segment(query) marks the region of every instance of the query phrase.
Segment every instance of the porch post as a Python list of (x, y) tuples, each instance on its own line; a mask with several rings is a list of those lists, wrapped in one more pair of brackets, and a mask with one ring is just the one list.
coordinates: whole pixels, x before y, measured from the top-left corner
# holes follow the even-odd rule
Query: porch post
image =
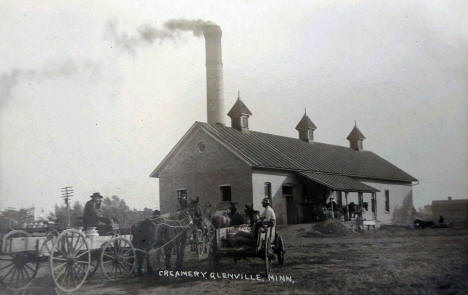
[(334, 209), (333, 205), (334, 197), (334, 192), (332, 189), (330, 195), (331, 211), (332, 215), (332, 219), (334, 219)]
[(358, 192), (358, 199), (360, 215), (361, 219), (363, 216), (362, 217), (363, 206), (363, 192)]
[(372, 198), (374, 210), (374, 220), (377, 220), (377, 205), (376, 194), (374, 191), (372, 194)]
[(345, 201), (346, 207), (347, 217), (347, 221), (351, 220), (350, 219), (348, 204), (348, 193), (346, 190), (345, 195)]

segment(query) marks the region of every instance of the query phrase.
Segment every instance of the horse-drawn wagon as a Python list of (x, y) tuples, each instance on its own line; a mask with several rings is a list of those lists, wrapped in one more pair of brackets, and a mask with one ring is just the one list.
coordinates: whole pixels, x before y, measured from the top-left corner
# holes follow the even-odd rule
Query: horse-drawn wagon
[(42, 263), (48, 262), (51, 275), (56, 287), (63, 292), (72, 292), (78, 290), (90, 275), (94, 274), (99, 267), (105, 277), (110, 280), (128, 276), (132, 274), (135, 267), (135, 261), (136, 251), (132, 244), (130, 235), (121, 235), (113, 234), (101, 236), (97, 234), (85, 234), (82, 230), (72, 229), (66, 229), (61, 232), (53, 231), (39, 236), (35, 236), (23, 230), (13, 230), (3, 236), (0, 254), (0, 283), (7, 289), (14, 291), (24, 290), (29, 286), (36, 276)]
[[(222, 257), (231, 257), (236, 261), (240, 259), (251, 257), (258, 257), (264, 261), (265, 274), (268, 276), (271, 270), (272, 260), (276, 260), (280, 266), (284, 263), (284, 256), (285, 252), (283, 239), (279, 234), (274, 232), (274, 228), (272, 222), (260, 222), (255, 226), (251, 227), (247, 225), (226, 227), (216, 229), (215, 236), (212, 243), (211, 261), (212, 265), (216, 270)], [(252, 243), (245, 244), (240, 246), (232, 242), (238, 232), (245, 229), (251, 232), (253, 238)], [(274, 238), (272, 243), (272, 237), (274, 234)]]

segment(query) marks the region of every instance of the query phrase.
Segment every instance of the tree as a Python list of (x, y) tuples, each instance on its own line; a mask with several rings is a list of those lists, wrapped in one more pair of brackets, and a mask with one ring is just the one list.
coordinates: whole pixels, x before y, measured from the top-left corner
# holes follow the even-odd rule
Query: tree
[(18, 210), (14, 208), (8, 208), (0, 212), (0, 229), (19, 228), (26, 227), (27, 224), (34, 221), (34, 208), (22, 208)]
[[(130, 209), (124, 200), (115, 195), (113, 196), (104, 198), (101, 206), (104, 216), (116, 219), (121, 229), (122, 228), (129, 228), (134, 224), (146, 218), (151, 218), (153, 210), (146, 208), (141, 211), (134, 209)], [(76, 200), (70, 210), (71, 227), (82, 226), (82, 221), (84, 208), (82, 204), (77, 201)], [(62, 225), (62, 227), (66, 227), (67, 217), (66, 205), (59, 206), (56, 203), (54, 213), (49, 214), (48, 219)]]
[[(54, 209), (54, 213), (49, 213), (48, 219), (53, 221), (59, 224), (66, 228), (67, 222), (67, 209), (66, 205), (60, 206), (56, 204)], [(82, 226), (83, 206), (79, 201), (75, 201), (73, 205), (70, 209), (70, 222), (72, 227)]]

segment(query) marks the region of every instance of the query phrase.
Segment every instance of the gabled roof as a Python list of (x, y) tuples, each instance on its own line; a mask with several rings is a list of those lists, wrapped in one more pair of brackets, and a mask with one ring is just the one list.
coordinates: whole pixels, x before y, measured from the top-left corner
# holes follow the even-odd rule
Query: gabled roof
[(300, 121), (297, 125), (295, 129), (298, 130), (306, 130), (310, 129), (314, 130), (317, 129), (316, 125), (315, 125), (307, 115), (308, 114), (304, 114), (304, 115)]
[[(315, 142), (311, 144), (304, 142), (299, 139), (252, 131), (245, 133), (240, 132), (232, 128), (219, 125), (215, 125), (199, 122), (195, 122), (191, 129), (199, 128), (215, 138), (243, 160), (253, 168), (262, 168), (288, 170), (303, 172), (307, 171), (328, 173), (360, 178), (364, 178), (408, 182), (417, 181), (417, 179), (370, 151), (356, 151), (347, 147)], [(182, 139), (152, 173), (151, 177), (157, 177), (161, 169), (181, 143)]]
[(238, 97), (235, 103), (231, 109), (228, 113), (228, 116), (232, 118), (234, 117), (238, 117), (241, 115), (252, 115), (252, 114), (245, 104), (242, 101), (239, 97)]
[(349, 141), (364, 140), (365, 138), (365, 137), (362, 133), (358, 128), (356, 124), (350, 133), (347, 137), (347, 138)]

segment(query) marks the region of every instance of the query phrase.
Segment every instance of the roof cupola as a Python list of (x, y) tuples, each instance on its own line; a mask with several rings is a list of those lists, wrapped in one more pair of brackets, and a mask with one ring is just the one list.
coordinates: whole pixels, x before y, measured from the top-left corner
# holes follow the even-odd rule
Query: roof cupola
[(295, 129), (298, 130), (299, 138), (301, 140), (305, 142), (312, 143), (314, 140), (313, 132), (318, 128), (315, 125), (307, 115), (306, 110), (305, 111), (304, 115), (300, 121), (297, 125)]
[(363, 150), (363, 142), (365, 138), (365, 137), (362, 133), (357, 126), (356, 121), (354, 127), (350, 133), (347, 137), (347, 141), (348, 140), (350, 144), (350, 148), (355, 149), (353, 150), (359, 151)]
[(231, 117), (231, 127), (239, 131), (244, 132), (248, 132), (249, 128), (248, 120), (249, 118), (252, 114), (245, 104), (244, 104), (240, 98), (240, 93), (238, 90), (238, 96), (236, 101), (231, 109), (228, 113), (228, 116)]

